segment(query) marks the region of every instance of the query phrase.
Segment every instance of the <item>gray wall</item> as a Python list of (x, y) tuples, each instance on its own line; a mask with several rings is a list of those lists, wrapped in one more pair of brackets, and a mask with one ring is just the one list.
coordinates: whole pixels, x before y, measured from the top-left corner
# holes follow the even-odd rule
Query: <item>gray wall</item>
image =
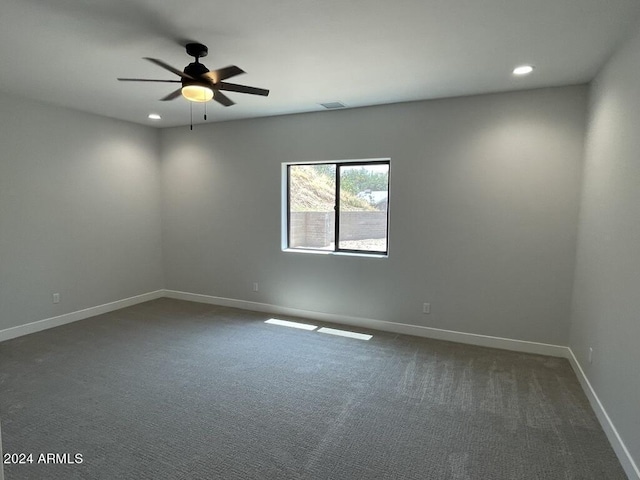
[[(640, 465), (640, 359), (640, 243), (640, 29), (637, 34), (615, 55), (593, 84), (586, 146), (584, 187), (581, 208), (570, 345), (636, 463)], [(588, 347), (594, 348), (593, 364), (588, 363)]]
[[(153, 129), (0, 95), (0, 330), (102, 304), (163, 288), (160, 216), (159, 133)], [(61, 303), (54, 305), (51, 298), (53, 292), (61, 294)]]
[[(240, 121), (187, 128), (166, 129), (162, 132), (163, 234), (166, 286), (170, 289), (296, 308), (556, 344), (567, 344), (587, 101), (587, 87), (578, 86)], [(390, 230), (390, 257), (381, 259), (289, 253), (281, 251), (281, 162), (371, 158), (391, 157)], [(422, 315), (422, 302), (432, 302), (432, 315)], [(260, 292), (252, 292), (252, 282), (260, 283)]]

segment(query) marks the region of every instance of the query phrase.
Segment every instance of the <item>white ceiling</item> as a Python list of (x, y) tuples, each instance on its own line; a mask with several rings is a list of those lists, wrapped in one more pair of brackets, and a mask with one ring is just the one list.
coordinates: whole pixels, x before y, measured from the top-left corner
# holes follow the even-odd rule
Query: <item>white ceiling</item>
[[(589, 82), (634, 24), (640, 12), (639, 0), (377, 0), (190, 0), (0, 0), (0, 91), (111, 117), (156, 126), (188, 125), (190, 104), (184, 99), (161, 103), (157, 100), (175, 89), (175, 85), (117, 82), (116, 77), (177, 78), (141, 57), (157, 57), (182, 70), (192, 60), (184, 51), (185, 40), (195, 40), (209, 46), (209, 56), (201, 61), (211, 69), (236, 64), (248, 73), (228, 81), (270, 89), (269, 98), (228, 92), (237, 105), (225, 108), (214, 102), (208, 104), (208, 121), (214, 121), (323, 110), (319, 103), (339, 101), (350, 107)], [(522, 79), (511, 76), (513, 67), (527, 62), (537, 66), (533, 74)], [(194, 105), (194, 121), (202, 123), (202, 105)], [(164, 119), (155, 123), (146, 118), (149, 113), (158, 112)]]

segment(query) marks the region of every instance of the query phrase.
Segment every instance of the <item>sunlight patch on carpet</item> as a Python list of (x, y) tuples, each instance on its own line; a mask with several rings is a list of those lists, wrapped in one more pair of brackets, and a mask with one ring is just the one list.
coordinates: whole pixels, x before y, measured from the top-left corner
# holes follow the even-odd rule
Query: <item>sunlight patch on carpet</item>
[(342, 330), (323, 327), (318, 330), (318, 332), (323, 333), (334, 335), (363, 340), (368, 340), (372, 338), (372, 335), (365, 334), (354, 332)]
[(296, 322), (289, 321), (272, 318), (265, 321), (265, 323), (294, 328), (302, 329), (312, 331), (310, 330), (315, 330), (318, 326), (313, 325)]

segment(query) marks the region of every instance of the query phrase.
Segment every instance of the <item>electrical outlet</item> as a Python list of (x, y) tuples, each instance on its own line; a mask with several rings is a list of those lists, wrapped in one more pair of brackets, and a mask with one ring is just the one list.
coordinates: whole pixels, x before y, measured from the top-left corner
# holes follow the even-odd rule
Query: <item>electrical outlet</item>
[(258, 282), (254, 282), (253, 285), (253, 290), (254, 292), (258, 292), (259, 290), (259, 286)]
[(423, 303), (423, 314), (430, 314), (430, 303)]
[(593, 347), (589, 347), (588, 362), (591, 364), (593, 361)]
[(54, 304), (58, 304), (60, 301), (60, 294), (58, 293), (54, 293), (52, 296), (52, 300)]

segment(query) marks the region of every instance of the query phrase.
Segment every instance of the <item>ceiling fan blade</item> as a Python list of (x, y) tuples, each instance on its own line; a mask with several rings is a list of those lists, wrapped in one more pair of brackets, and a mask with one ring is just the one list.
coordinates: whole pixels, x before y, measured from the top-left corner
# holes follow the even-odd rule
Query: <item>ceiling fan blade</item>
[(174, 99), (180, 96), (181, 94), (181, 88), (178, 89), (172, 92), (164, 97), (159, 100), (161, 101), (169, 101)]
[(260, 88), (241, 85), (230, 83), (220, 82), (215, 85), (217, 89), (222, 90), (256, 95), (267, 96), (269, 95), (269, 90)]
[(231, 106), (235, 104), (231, 99), (218, 90), (214, 90), (214, 95), (213, 99), (219, 103), (226, 107)]
[(202, 75), (207, 78), (214, 83), (217, 83), (225, 79), (245, 73), (243, 70), (236, 66), (232, 65), (219, 69), (210, 71)]
[(169, 80), (149, 79), (128, 78), (118, 78), (117, 80), (121, 81), (125, 81), (146, 82), (155, 82), (174, 83), (181, 83), (181, 81), (179, 80)]
[(177, 69), (158, 59), (147, 57), (143, 58), (173, 73), (183, 78), (192, 79), (193, 81), (192, 77)]

